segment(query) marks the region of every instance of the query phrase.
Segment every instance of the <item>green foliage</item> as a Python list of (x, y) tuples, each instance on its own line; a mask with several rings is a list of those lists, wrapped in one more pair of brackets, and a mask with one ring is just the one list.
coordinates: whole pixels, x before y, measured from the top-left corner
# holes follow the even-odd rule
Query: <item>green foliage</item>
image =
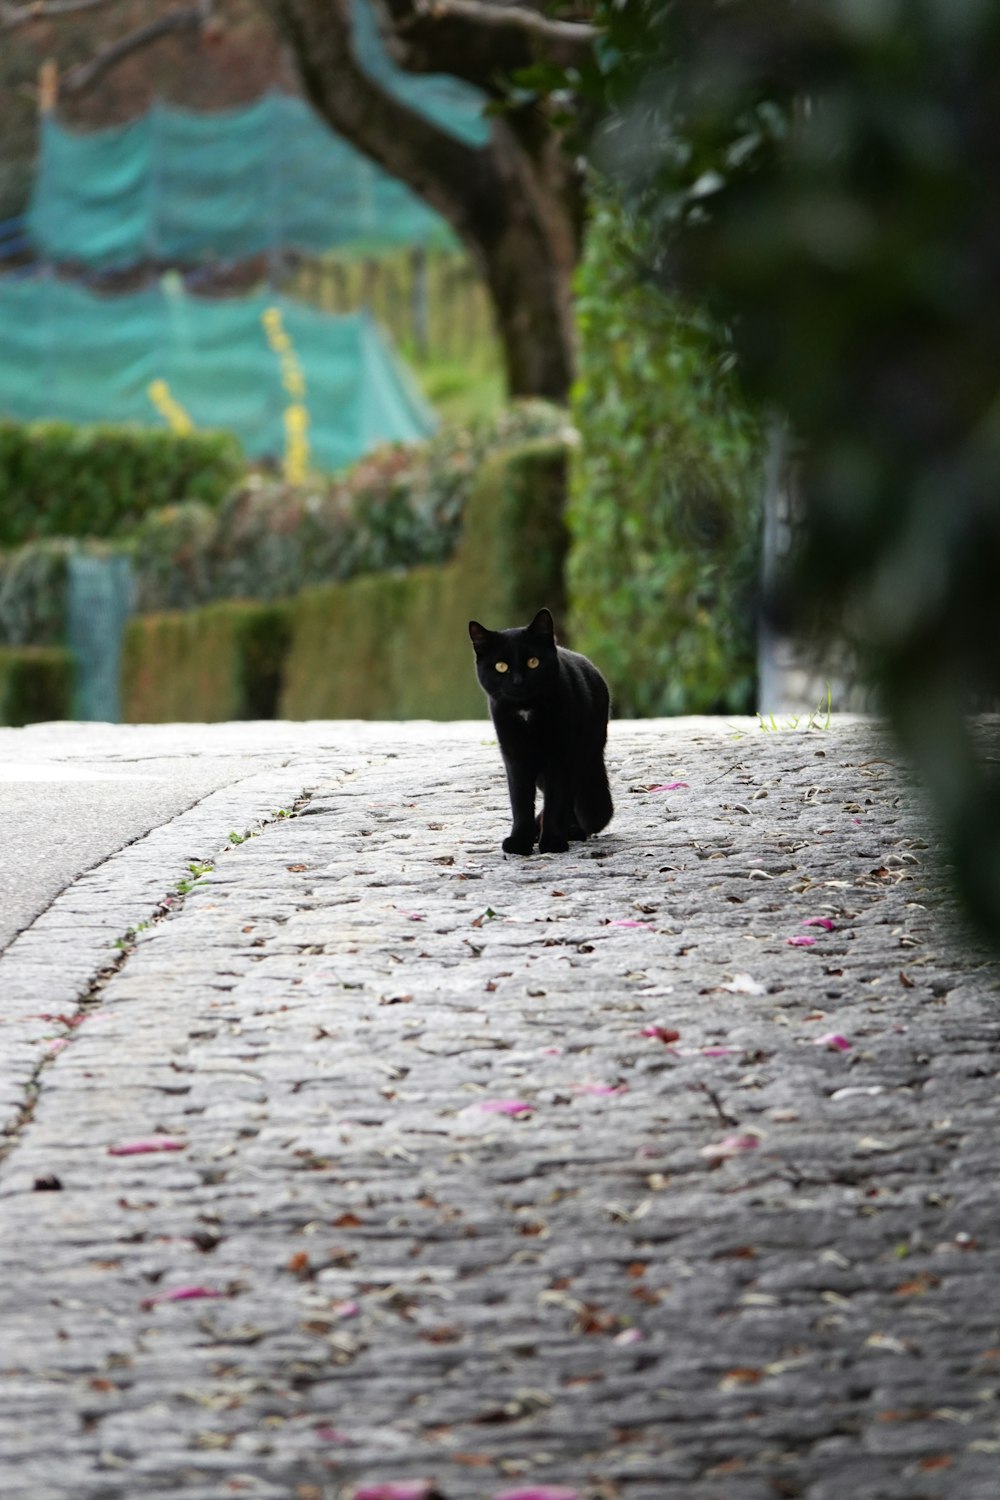
[(18, 727), (32, 723), (70, 719), (73, 687), (73, 665), (71, 655), (63, 649), (39, 647), (0, 648), (0, 725)]
[(566, 478), (566, 439), (541, 438), (492, 456), (479, 469), (470, 494), (460, 541), (454, 555), (443, 565), (366, 575), (344, 583), (307, 589), (291, 604), (294, 628), (279, 713), (286, 718), (479, 718), (486, 703), (475, 675), (467, 625), (472, 616), (497, 627), (527, 622), (541, 604), (549, 603), (560, 621), (566, 540), (563, 518)]
[(65, 637), (66, 584), (68, 560), (79, 544), (69, 540), (57, 539), (16, 549), (8, 553), (0, 553), (0, 643), (12, 646), (30, 645), (53, 646), (61, 644)]
[(468, 495), (483, 462), (490, 453), (534, 437), (558, 432), (566, 423), (565, 413), (545, 403), (528, 401), (466, 427), (443, 429), (425, 445), (383, 447), (336, 478), (291, 488), (278, 479), (255, 473), (231, 493), (215, 514), (201, 505), (172, 506), (149, 516), (135, 532), (131, 542), (139, 612), (195, 607), (216, 598), (285, 598), (304, 586), (345, 579), (360, 574), (441, 562), (456, 548)]
[(491, 454), (478, 468), (462, 508), (466, 517), (454, 555), (436, 565), (370, 572), (343, 582), (305, 588), (285, 604), (216, 603), (200, 609), (135, 617), (126, 633), (123, 673), (124, 718), (133, 722), (267, 717), (310, 718), (428, 718), (481, 717), (486, 706), (474, 672), (466, 624), (473, 615), (498, 626), (527, 621), (544, 602), (561, 618), (566, 536), (563, 521), (566, 479), (566, 434), (541, 438)]
[(643, 236), (607, 198), (596, 207), (578, 280), (578, 318), (581, 334), (581, 373), (573, 395), (573, 415), (583, 440), (575, 462), (570, 511), (570, 632), (574, 645), (597, 660), (611, 681), (616, 713), (627, 716), (747, 710), (752, 704), (755, 681), (753, 587), (757, 567), (761, 477), (759, 427), (739, 394), (719, 332), (677, 297), (667, 297), (642, 274)]
[(12, 547), (41, 538), (77, 536), (118, 537), (151, 510), (182, 500), (198, 500), (215, 507), (236, 482), (243, 465), (236, 441), (225, 434), (197, 433), (181, 436), (171, 432), (109, 427), (78, 427), (64, 423), (21, 424), (0, 421), (0, 545)]
[(133, 617), (125, 632), (122, 667), (122, 717), (124, 722), (209, 722), (274, 718), (290, 634), (290, 619), (287, 606), (230, 600), (195, 611)]
[(671, 0), (657, 8), (606, 6), (610, 43), (624, 58), (613, 87), (620, 101), (631, 90), (606, 139), (626, 142), (616, 157), (656, 231), (656, 263), (714, 300), (732, 325), (745, 381), (757, 399), (788, 415), (798, 445), (805, 513), (800, 562), (780, 604), (798, 626), (847, 621), (907, 751), (922, 767), (946, 821), (955, 871), (972, 910), (993, 939), (1000, 930), (1000, 786), (992, 764), (978, 756), (967, 710), (1000, 699), (1000, 656), (996, 649), (996, 583), (1000, 541), (1000, 425), (996, 388), (1000, 359), (1000, 270), (996, 206), (1000, 192), (1000, 8), (996, 4), (892, 0), (832, 5), (823, 0)]

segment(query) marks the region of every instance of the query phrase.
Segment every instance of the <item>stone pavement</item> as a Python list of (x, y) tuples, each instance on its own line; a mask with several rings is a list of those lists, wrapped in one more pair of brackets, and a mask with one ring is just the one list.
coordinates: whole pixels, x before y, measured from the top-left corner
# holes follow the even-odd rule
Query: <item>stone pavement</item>
[(864, 722), (779, 734), (694, 720), (614, 725), (609, 756), (618, 814), (606, 833), (565, 855), (503, 858), (507, 799), (497, 751), (483, 725), (329, 725), (302, 732), (302, 752), (219, 791), (80, 879), (0, 957), (0, 1054), (7, 1133), (0, 1170), (0, 1490), (3, 1500), (258, 1500), (348, 1500), (349, 1496), (641, 1500), (996, 1500), (1000, 1492), (1000, 1216), (996, 1084), (1000, 1035), (995, 972), (963, 937), (935, 883), (931, 828), (887, 741)]

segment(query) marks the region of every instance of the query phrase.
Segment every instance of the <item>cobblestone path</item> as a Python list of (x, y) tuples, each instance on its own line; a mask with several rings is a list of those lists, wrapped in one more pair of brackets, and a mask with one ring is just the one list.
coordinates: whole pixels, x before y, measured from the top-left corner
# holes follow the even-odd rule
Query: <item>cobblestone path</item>
[[(991, 1500), (1000, 1496), (1000, 1178), (996, 1159), (1000, 1026), (995, 975), (954, 928), (934, 883), (930, 828), (887, 743), (870, 725), (734, 737), (723, 723), (615, 724), (609, 758), (618, 812), (608, 832), (565, 855), (503, 858), (507, 791), (486, 725), (330, 727), (329, 747), (206, 802), (83, 879), (0, 959), (0, 1050), (7, 1135), (0, 1172), (0, 1488), (4, 1500), (346, 1500), (355, 1493), (484, 1500), (503, 1495), (618, 1500)], [(71, 958), (88, 931), (102, 942), (150, 918), (96, 982)], [(194, 888), (163, 902), (185, 872)]]

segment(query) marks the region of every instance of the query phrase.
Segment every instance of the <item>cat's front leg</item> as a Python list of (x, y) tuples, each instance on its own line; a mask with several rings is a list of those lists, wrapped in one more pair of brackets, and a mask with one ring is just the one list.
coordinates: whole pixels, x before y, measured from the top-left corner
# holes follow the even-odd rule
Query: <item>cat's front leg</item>
[(512, 827), (510, 835), (501, 842), (504, 853), (531, 855), (536, 840), (535, 805), (535, 777), (523, 763), (505, 757), (505, 763), (512, 814)]

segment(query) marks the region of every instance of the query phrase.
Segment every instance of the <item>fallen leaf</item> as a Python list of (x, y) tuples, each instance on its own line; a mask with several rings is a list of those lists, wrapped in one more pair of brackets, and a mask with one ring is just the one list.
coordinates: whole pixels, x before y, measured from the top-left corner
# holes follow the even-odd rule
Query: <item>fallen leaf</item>
[(391, 1481), (360, 1486), (353, 1491), (353, 1500), (435, 1500), (440, 1495), (433, 1482), (425, 1479), (413, 1480)]
[(707, 1145), (699, 1150), (699, 1155), (713, 1162), (718, 1162), (741, 1154), (759, 1147), (760, 1141), (758, 1136), (748, 1133), (730, 1135), (719, 1142)]
[(719, 986), (721, 990), (737, 994), (745, 994), (757, 996), (766, 994), (766, 986), (755, 980), (748, 973), (738, 973), (733, 976), (732, 980)]
[(148, 1138), (120, 1143), (107, 1148), (107, 1154), (122, 1156), (137, 1154), (177, 1151), (185, 1149), (188, 1142), (176, 1138), (165, 1136), (153, 1136)]
[(503, 1491), (494, 1496), (492, 1500), (580, 1500), (579, 1491), (561, 1486), (543, 1485), (531, 1485)]
[(155, 1294), (142, 1300), (140, 1304), (141, 1308), (148, 1309), (158, 1304), (179, 1301), (221, 1298), (224, 1294), (220, 1291), (211, 1287), (200, 1285), (186, 1285)]
[(659, 1024), (651, 1023), (641, 1029), (640, 1034), (645, 1037), (654, 1038), (664, 1043), (670, 1043), (678, 1041), (681, 1035), (679, 1031)]
[(763, 1371), (755, 1367), (735, 1367), (725, 1372), (719, 1382), (720, 1389), (731, 1389), (735, 1387), (758, 1384), (763, 1377)]
[(842, 1051), (852, 1050), (852, 1043), (840, 1033), (830, 1032), (813, 1040), (813, 1045), (824, 1046), (829, 1050)]

